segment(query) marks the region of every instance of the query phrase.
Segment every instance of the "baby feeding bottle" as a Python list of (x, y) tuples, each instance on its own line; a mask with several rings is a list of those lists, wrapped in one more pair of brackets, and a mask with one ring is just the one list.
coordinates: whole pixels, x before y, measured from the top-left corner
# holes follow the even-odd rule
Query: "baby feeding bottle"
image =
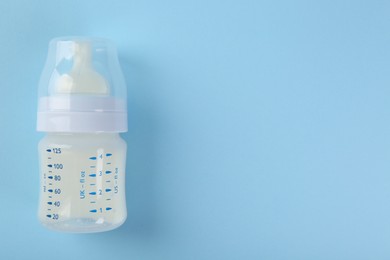
[(46, 136), (39, 142), (40, 185), (39, 220), (47, 228), (58, 231), (83, 233), (108, 231), (119, 227), (125, 220), (127, 215), (125, 197), (125, 178), (126, 144), (119, 134), (127, 131), (126, 87), (117, 56), (115, 47), (110, 41), (98, 38), (76, 37), (55, 38), (50, 42), (47, 60), (40, 80), (37, 120), (37, 131), (45, 132)]

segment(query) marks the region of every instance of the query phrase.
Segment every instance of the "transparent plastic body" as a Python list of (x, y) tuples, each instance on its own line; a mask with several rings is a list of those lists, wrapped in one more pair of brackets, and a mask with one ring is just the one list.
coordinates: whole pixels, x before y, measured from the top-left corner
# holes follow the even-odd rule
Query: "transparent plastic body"
[(41, 223), (48, 228), (56, 231), (84, 233), (108, 231), (119, 227), (125, 220), (127, 216), (125, 194), (125, 178), (126, 142), (116, 133), (48, 133), (40, 142), (38, 146), (40, 161), (40, 199), (38, 216)]
[(120, 226), (126, 218), (125, 182), (126, 143), (120, 138), (119, 133), (127, 132), (127, 118), (126, 87), (114, 44), (107, 39), (84, 37), (63, 37), (54, 39), (50, 42), (47, 59), (41, 77), (38, 95), (37, 130), (48, 134), (39, 142), (40, 172), (40, 188), (39, 219), (44, 226), (57, 231), (85, 233), (107, 231)]

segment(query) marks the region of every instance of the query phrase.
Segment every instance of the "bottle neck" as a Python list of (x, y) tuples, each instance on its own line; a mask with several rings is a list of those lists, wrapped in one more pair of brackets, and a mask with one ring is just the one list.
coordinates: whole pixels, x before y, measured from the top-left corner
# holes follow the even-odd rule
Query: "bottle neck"
[(110, 133), (100, 132), (82, 133), (76, 133), (50, 132), (46, 132), (47, 136), (56, 137), (56, 136), (65, 137), (87, 138), (95, 138), (118, 137), (120, 136), (119, 133)]
[(120, 98), (97, 95), (52, 95), (54, 96), (39, 97), (37, 119), (37, 131), (42, 132), (84, 133), (99, 132), (110, 133), (127, 132), (127, 117), (126, 100)]

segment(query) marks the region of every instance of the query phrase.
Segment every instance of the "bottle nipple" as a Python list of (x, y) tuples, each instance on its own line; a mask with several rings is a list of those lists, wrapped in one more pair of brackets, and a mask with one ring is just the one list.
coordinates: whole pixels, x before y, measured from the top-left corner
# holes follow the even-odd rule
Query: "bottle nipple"
[(89, 43), (80, 41), (78, 42), (74, 42), (73, 66), (69, 74), (64, 74), (59, 77), (55, 85), (55, 89), (57, 94), (91, 94), (108, 95), (110, 90), (106, 81), (100, 74), (96, 72), (92, 66), (91, 47)]

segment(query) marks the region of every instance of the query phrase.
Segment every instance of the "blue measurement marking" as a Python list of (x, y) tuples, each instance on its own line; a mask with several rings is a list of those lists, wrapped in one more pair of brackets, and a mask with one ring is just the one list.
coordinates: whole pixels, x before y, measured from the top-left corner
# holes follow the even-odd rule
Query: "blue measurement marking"
[(89, 203), (96, 203), (96, 201), (92, 201)]
[(47, 204), (52, 205), (52, 202), (48, 202)]
[(113, 155), (111, 153), (107, 153), (106, 156), (108, 157)]
[(106, 192), (110, 192), (112, 190), (110, 189), (105, 189)]
[(90, 168), (96, 168), (96, 166), (90, 166)]
[(45, 151), (50, 152), (51, 152), (51, 149), (48, 149)]
[(51, 168), (52, 168), (52, 164), (48, 164), (47, 166)]
[(113, 208), (107, 207), (106, 210), (108, 211), (112, 209)]
[(89, 174), (90, 177), (96, 177), (96, 174)]
[(52, 215), (49, 214), (45, 216), (49, 217), (47, 218), (51, 218)]
[(97, 185), (94, 183), (90, 183), (91, 186)]
[(112, 163), (110, 162), (105, 163), (108, 165), (109, 165)]
[(48, 176), (49, 179), (53, 179), (53, 176)]
[(52, 189), (48, 189), (48, 192), (53, 192), (53, 190)]
[(112, 182), (110, 180), (106, 180), (106, 182)]
[(52, 196), (47, 196), (50, 198), (52, 198)]
[(96, 160), (96, 157), (91, 157), (88, 159), (92, 160)]
[(95, 213), (98, 211), (95, 209), (92, 210), (90, 210), (90, 212)]
[(88, 194), (92, 195), (96, 195), (96, 192), (91, 192)]
[(108, 201), (112, 199), (110, 198), (105, 199)]
[(113, 172), (109, 171), (104, 172), (107, 174), (111, 174)]

